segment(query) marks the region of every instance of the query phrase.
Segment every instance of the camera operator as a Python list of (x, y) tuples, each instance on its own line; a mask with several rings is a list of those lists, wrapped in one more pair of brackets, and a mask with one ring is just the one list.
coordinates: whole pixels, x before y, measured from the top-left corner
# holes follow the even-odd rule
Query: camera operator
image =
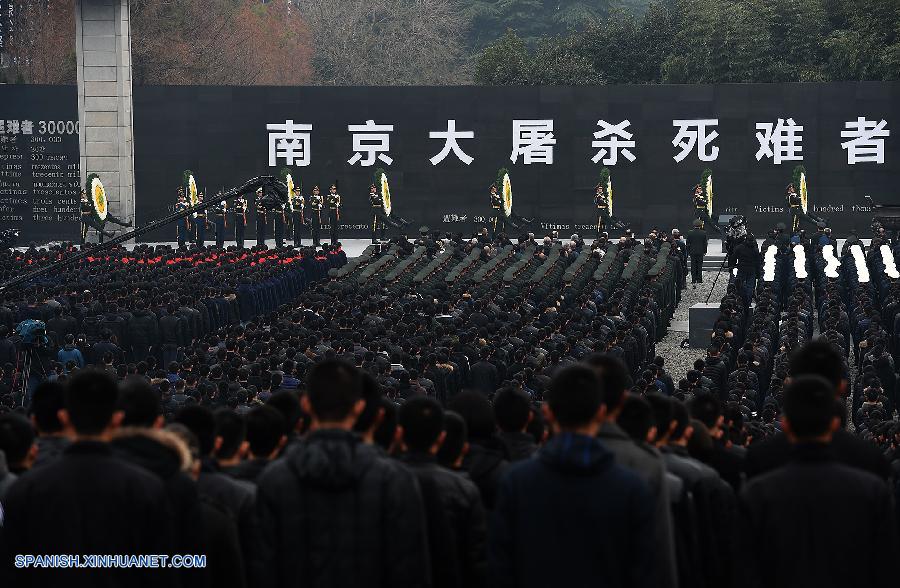
[(729, 241), (734, 241), (733, 245), (729, 247), (728, 264), (729, 269), (737, 269), (736, 277), (741, 286), (744, 297), (744, 304), (749, 305), (754, 291), (757, 277), (761, 272), (761, 259), (755, 238), (752, 233), (747, 232), (742, 236), (735, 232), (735, 237), (729, 237)]
[(18, 348), (16, 370), (13, 392), (17, 402), (22, 406), (30, 405), (31, 397), (34, 390), (42, 381), (46, 380), (50, 371), (50, 363), (53, 358), (51, 351), (48, 347), (49, 340), (46, 334), (46, 326), (42, 321), (26, 320), (17, 325), (16, 332), (18, 340)]

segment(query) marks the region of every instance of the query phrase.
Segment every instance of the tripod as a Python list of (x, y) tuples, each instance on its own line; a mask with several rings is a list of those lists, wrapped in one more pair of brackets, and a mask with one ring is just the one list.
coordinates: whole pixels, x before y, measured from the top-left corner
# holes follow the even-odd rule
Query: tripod
[(718, 269), (713, 283), (710, 289), (706, 298), (705, 303), (708, 303), (714, 290), (715, 290), (716, 284), (722, 271), (727, 265), (728, 258), (727, 255)]
[(18, 381), (16, 381), (13, 387), (13, 392), (18, 394), (20, 399), (20, 406), (26, 407), (29, 399), (29, 383), (36, 360), (37, 368), (37, 375), (41, 376), (42, 380), (47, 378), (47, 374), (42, 361), (35, 357), (37, 351), (34, 344), (24, 343), (17, 362)]

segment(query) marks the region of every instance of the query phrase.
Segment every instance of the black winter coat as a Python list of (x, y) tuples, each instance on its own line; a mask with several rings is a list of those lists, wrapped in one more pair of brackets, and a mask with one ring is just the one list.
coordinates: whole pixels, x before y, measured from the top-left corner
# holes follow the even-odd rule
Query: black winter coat
[[(201, 502), (201, 508), (203, 519), (203, 530), (205, 534), (205, 552), (207, 556), (208, 584), (211, 588), (242, 588), (246, 586), (245, 577), (245, 569), (236, 524), (225, 508), (204, 498)], [(190, 588), (197, 588), (197, 584), (189, 584)]]
[(380, 456), (375, 448), (364, 443), (358, 435), (340, 430), (317, 430), (299, 443), (283, 458), (271, 464), (258, 480), (256, 507), (259, 526), (257, 557), (253, 565), (254, 585), (276, 588), (365, 586), (371, 588), (413, 588), (430, 586), (431, 580), (425, 517), (421, 495), (415, 477), (400, 464)]
[(491, 510), (494, 506), (497, 491), (500, 483), (501, 477), (509, 466), (505, 447), (497, 438), (484, 440), (470, 439), (470, 448), (462, 463), (462, 470), (467, 472), (480, 491), (483, 503), (486, 509)]
[(531, 459), (514, 464), (503, 479), (489, 528), (489, 558), (492, 586), (527, 588), (568, 587), (648, 587), (656, 585), (651, 555), (654, 548), (654, 502), (647, 485), (638, 475), (616, 464), (613, 455), (596, 438), (568, 433), (556, 436)]
[[(875, 446), (842, 429), (835, 432), (830, 447), (830, 452), (834, 459), (840, 463), (869, 472), (885, 480), (891, 475), (890, 465), (884, 454)], [(774, 470), (788, 463), (794, 450), (784, 433), (778, 433), (772, 438), (750, 445), (745, 459), (744, 468), (748, 479)]]
[(495, 365), (487, 361), (480, 361), (471, 365), (469, 369), (469, 387), (480, 392), (486, 396), (491, 396), (496, 392), (501, 383), (498, 369)]
[(111, 444), (116, 454), (131, 463), (155, 475), (164, 485), (170, 504), (170, 509), (173, 515), (174, 548), (180, 553), (203, 553), (203, 534), (201, 504), (196, 484), (188, 475), (181, 471), (182, 461), (185, 457), (177, 445), (177, 441), (171, 440), (172, 434), (157, 430), (134, 428), (121, 429)]
[(187, 343), (186, 322), (184, 318), (178, 315), (170, 314), (165, 314), (159, 319), (160, 343), (166, 345), (182, 345)]
[(251, 561), (253, 549), (255, 548), (254, 538), (256, 534), (256, 520), (254, 511), (255, 489), (252, 483), (236, 480), (219, 471), (217, 466), (210, 460), (204, 460), (197, 483), (200, 497), (224, 507), (237, 525), (238, 533), (245, 564)]
[(533, 436), (529, 433), (519, 432), (500, 432), (497, 436), (502, 443), (504, 444), (509, 461), (514, 462), (529, 458), (537, 451), (538, 447)]
[(708, 238), (705, 230), (698, 229), (693, 229), (687, 233), (686, 243), (689, 255), (705, 255), (707, 251)]
[(896, 584), (895, 564), (897, 551), (897, 540), (891, 492), (884, 481), (867, 472), (839, 463), (827, 445), (811, 444), (796, 446), (787, 465), (748, 483), (741, 495), (742, 535), (747, 540), (743, 550), (748, 560), (745, 567), (747, 586), (771, 588), (791, 587), (842, 588), (848, 586), (890, 586)]
[(159, 343), (159, 331), (158, 322), (155, 314), (148, 310), (135, 310), (132, 317), (128, 323), (128, 340), (132, 349), (149, 348)]
[(0, 585), (19, 588), (36, 587), (96, 588), (160, 586), (170, 587), (174, 578), (164, 569), (145, 570), (136, 568), (114, 571), (100, 568), (62, 571), (54, 569), (13, 569), (15, 554), (112, 554), (135, 555), (172, 553), (172, 516), (163, 483), (154, 475), (117, 457), (107, 442), (81, 441), (72, 444), (53, 462), (22, 475), (9, 490), (4, 501), (5, 523), (0, 532)]
[(402, 462), (417, 478), (422, 494), (427, 521), (429, 549), (431, 555), (433, 588), (478, 588), (486, 585), (487, 577), (486, 542), (486, 516), (477, 487), (464, 473), (455, 472), (438, 465), (433, 456), (420, 453), (411, 453), (403, 456)]

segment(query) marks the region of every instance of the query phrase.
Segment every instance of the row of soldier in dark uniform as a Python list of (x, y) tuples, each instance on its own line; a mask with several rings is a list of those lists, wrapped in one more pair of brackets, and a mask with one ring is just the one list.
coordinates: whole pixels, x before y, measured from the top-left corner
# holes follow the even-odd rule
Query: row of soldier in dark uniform
[[(802, 198), (792, 182), (787, 186), (785, 197), (791, 219), (791, 234), (798, 234), (802, 222), (806, 222), (815, 227), (826, 222), (823, 218), (812, 215), (804, 211)], [(693, 200), (696, 219), (700, 220), (703, 228), (711, 228), (724, 237), (724, 232), (720, 226), (712, 221), (709, 214), (707, 196), (701, 185), (697, 184), (694, 189)]]
[[(283, 246), (286, 229), (291, 232), (294, 244), (300, 246), (303, 231), (308, 230), (314, 246), (321, 245), (321, 230), (327, 222), (331, 244), (337, 244), (339, 236), (341, 197), (333, 183), (324, 198), (316, 185), (308, 198), (297, 194), (292, 206), (282, 205), (281, 210), (270, 210), (264, 207), (258, 198), (256, 208), (256, 228), (257, 242), (265, 242), (271, 226), (277, 247)], [(202, 246), (206, 241), (206, 232), (209, 227), (214, 230), (213, 239), (219, 248), (233, 236), (239, 248), (244, 246), (249, 201), (241, 194), (232, 203), (233, 234), (228, 231), (228, 205), (223, 201), (190, 217), (179, 219), (176, 224), (178, 243), (182, 248), (190, 240)], [(368, 194), (372, 211), (371, 234), (373, 243), (383, 240), (387, 225), (398, 230), (411, 223), (407, 220), (388, 213), (381, 193), (373, 183)], [(510, 232), (534, 221), (511, 212), (507, 215), (497, 185), (492, 183), (490, 190), (491, 219), (490, 224), (492, 235)], [(89, 227), (98, 230), (100, 242), (114, 234), (104, 230), (105, 221), (129, 228), (131, 223), (116, 218), (110, 214), (99, 224), (92, 214), (93, 205), (82, 190), (81, 215), (81, 241), (85, 242)], [(605, 184), (600, 183), (595, 188), (595, 203), (598, 212), (597, 223), (598, 235), (611, 229), (624, 230), (627, 226), (613, 215)], [(816, 226), (825, 221), (804, 211), (801, 197), (792, 183), (786, 189), (786, 199), (791, 217), (791, 234), (797, 233), (803, 220)], [(703, 230), (712, 229), (724, 237), (724, 230), (710, 218), (706, 191), (698, 184), (694, 187), (693, 200), (695, 218), (701, 221)], [(180, 186), (175, 211), (185, 210), (191, 206)], [(203, 193), (199, 192), (198, 199), (203, 201)]]
[[(342, 205), (341, 196), (334, 184), (329, 187), (329, 193), (323, 197), (318, 186), (314, 187), (308, 199), (298, 194), (291, 205), (284, 205), (274, 210), (264, 207), (261, 201), (261, 189), (257, 191), (256, 218), (256, 234), (258, 243), (265, 241), (269, 235), (270, 223), (277, 246), (283, 247), (286, 231), (290, 231), (294, 244), (300, 246), (304, 230), (308, 230), (314, 246), (320, 246), (322, 227), (328, 225), (331, 244), (337, 244), (339, 238), (340, 212)], [(193, 217), (186, 217), (177, 221), (178, 244), (181, 248), (190, 240), (202, 246), (206, 240), (206, 228), (214, 228), (214, 240), (219, 248), (231, 234), (228, 230), (228, 205), (221, 201), (205, 210), (197, 212)], [(375, 243), (377, 237), (384, 238), (385, 226), (400, 228), (411, 223), (395, 215), (391, 217), (386, 213), (382, 196), (373, 183), (370, 187), (369, 200), (373, 210), (372, 239)], [(234, 239), (239, 247), (244, 247), (249, 201), (240, 194), (231, 205), (234, 228)], [(176, 211), (186, 210), (190, 206), (183, 189), (179, 188)], [(200, 191), (197, 199), (203, 201), (203, 195)]]
[[(331, 244), (337, 244), (339, 237), (341, 198), (336, 185), (332, 185), (326, 195), (322, 197), (319, 186), (315, 186), (307, 202), (305, 197), (297, 195), (292, 206), (284, 205), (273, 210), (263, 206), (261, 188), (257, 192), (255, 227), (257, 242), (262, 243), (268, 238), (270, 227), (278, 248), (284, 246), (285, 232), (290, 230), (295, 245), (300, 245), (304, 228), (308, 228), (313, 244), (318, 247), (321, 243), (322, 228), (327, 225), (330, 229), (329, 236)], [(229, 204), (221, 202), (176, 221), (178, 246), (184, 247), (189, 240), (201, 246), (207, 241), (206, 232), (209, 227), (214, 231), (212, 237), (218, 247), (223, 247), (226, 240), (234, 239), (239, 247), (244, 248), (246, 228), (248, 224), (247, 215), (250, 204), (244, 195), (239, 195)], [(191, 205), (187, 200), (182, 187), (178, 188), (178, 200), (175, 207), (176, 212), (188, 209)], [(203, 192), (198, 192), (198, 200), (203, 201)], [(229, 231), (229, 219), (233, 224), (233, 232)]]

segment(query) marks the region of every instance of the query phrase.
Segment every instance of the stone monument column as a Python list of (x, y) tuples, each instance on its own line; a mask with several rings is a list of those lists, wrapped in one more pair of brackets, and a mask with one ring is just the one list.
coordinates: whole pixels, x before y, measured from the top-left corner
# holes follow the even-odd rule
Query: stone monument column
[(75, 6), (78, 101), (80, 128), (80, 169), (82, 186), (90, 173), (98, 173), (105, 187), (111, 210), (118, 218), (133, 220), (134, 216), (134, 173), (132, 75), (129, 0), (76, 0)]

